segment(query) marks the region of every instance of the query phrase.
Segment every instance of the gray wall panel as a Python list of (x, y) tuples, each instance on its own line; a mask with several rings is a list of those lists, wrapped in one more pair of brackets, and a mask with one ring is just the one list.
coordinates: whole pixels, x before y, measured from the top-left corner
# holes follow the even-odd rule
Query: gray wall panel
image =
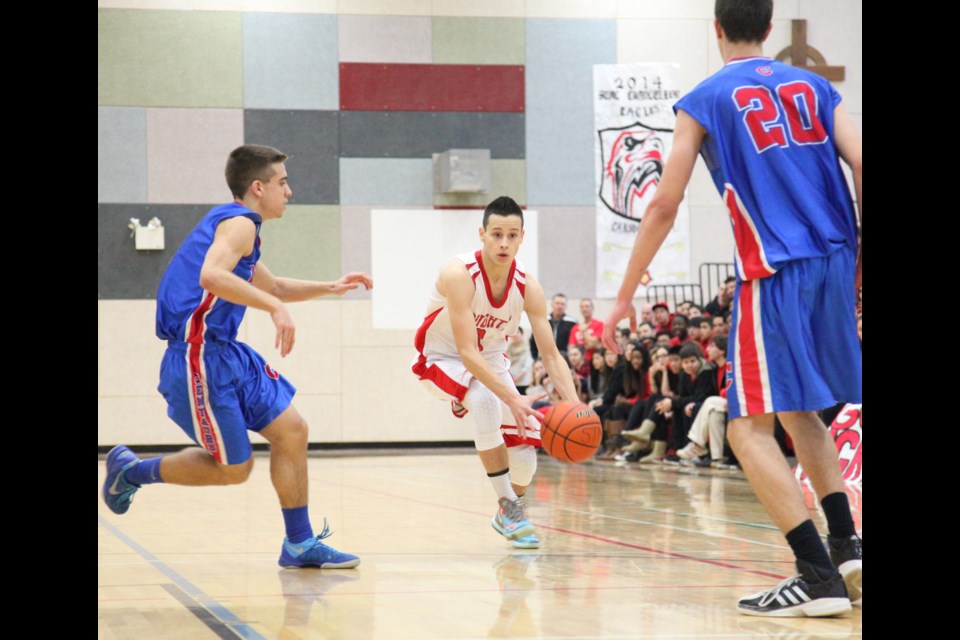
[(532, 206), (553, 205), (591, 205), (594, 201), (595, 187), (593, 107), (593, 65), (616, 63), (616, 22), (612, 20), (529, 19), (526, 30), (527, 188), (528, 203)]
[[(185, 237), (212, 206), (207, 205), (98, 204), (98, 299), (154, 299), (160, 279), (169, 261)], [(155, 215), (161, 220), (165, 228), (165, 251), (136, 251), (128, 224), (130, 218), (138, 218), (143, 225)]]
[(339, 105), (338, 19), (335, 15), (244, 13), (243, 18), (244, 75), (244, 104), (247, 108), (266, 109), (309, 109), (336, 110)]
[(341, 115), (341, 150), (344, 157), (430, 158), (432, 154), (452, 148), (490, 148), (492, 158), (523, 158), (525, 154), (524, 113), (408, 112), (387, 112), (343, 111)]
[(147, 161), (146, 110), (142, 108), (98, 107), (98, 202), (147, 202)]
[(347, 205), (422, 205), (426, 207), (433, 206), (433, 168), (431, 159), (341, 158), (340, 163), (341, 195), (341, 203)]
[(246, 110), (244, 116), (245, 142), (270, 145), (287, 153), (291, 157), (286, 164), (293, 194), (291, 204), (339, 204), (339, 164), (338, 157), (339, 135), (338, 112), (323, 111)]
[(559, 291), (565, 293), (572, 300), (567, 312), (575, 317), (579, 317), (575, 300), (584, 297), (595, 297), (596, 251), (596, 216), (594, 207), (535, 207), (539, 214), (539, 278), (548, 298)]

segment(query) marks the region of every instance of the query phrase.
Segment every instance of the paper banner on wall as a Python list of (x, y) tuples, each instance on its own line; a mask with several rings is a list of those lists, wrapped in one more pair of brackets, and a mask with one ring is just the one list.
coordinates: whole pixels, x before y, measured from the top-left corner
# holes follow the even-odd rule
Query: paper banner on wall
[[(672, 145), (675, 119), (672, 106), (680, 98), (678, 64), (636, 64), (632, 65), (594, 65), (595, 165), (596, 169), (597, 279), (597, 297), (615, 297), (627, 265), (639, 223), (658, 185)], [(653, 262), (638, 294), (648, 285), (689, 283), (690, 274), (690, 242), (689, 213), (684, 199), (673, 228)]]

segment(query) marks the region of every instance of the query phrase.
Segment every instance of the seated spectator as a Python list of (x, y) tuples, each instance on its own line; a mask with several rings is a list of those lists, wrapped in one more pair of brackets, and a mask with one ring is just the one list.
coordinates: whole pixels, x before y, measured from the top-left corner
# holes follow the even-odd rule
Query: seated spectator
[(700, 327), (699, 339), (698, 341), (710, 361), (710, 355), (709, 346), (712, 340), (713, 334), (711, 319), (707, 317), (701, 317), (691, 321), (691, 324), (696, 323)]
[(676, 452), (679, 458), (692, 461), (699, 466), (706, 466), (696, 462), (704, 460), (717, 468), (727, 462), (724, 455), (727, 416), (726, 385), (726, 362), (727, 336), (720, 335), (713, 338), (708, 348), (708, 356), (714, 364), (714, 372), (718, 394), (709, 396), (699, 408), (688, 433), (689, 444)]
[(522, 328), (518, 328), (518, 334), (509, 337), (506, 355), (510, 361), (510, 373), (520, 394), (525, 394), (527, 388), (533, 381), (533, 361), (528, 344), (524, 337)]
[(690, 300), (686, 300), (679, 303), (677, 307), (676, 315), (680, 315), (684, 317), (689, 318), (689, 314), (690, 306), (694, 303)]
[[(683, 373), (680, 377), (676, 398), (662, 400), (657, 408), (661, 413), (672, 412), (674, 416), (672, 439), (674, 451), (681, 450), (688, 440), (687, 435), (700, 404), (710, 396), (719, 394), (716, 369), (703, 360), (703, 354), (698, 344), (688, 343), (681, 348), (680, 355)], [(665, 462), (679, 462), (679, 457), (675, 455), (666, 457)]]
[(692, 302), (688, 311), (688, 318), (691, 319), (704, 316), (704, 312), (702, 308), (698, 305)]
[(648, 455), (639, 458), (639, 463), (648, 463), (659, 462), (667, 451), (668, 423), (673, 417), (671, 412), (663, 413), (656, 408), (661, 401), (676, 397), (676, 390), (679, 386), (682, 367), (679, 347), (668, 349), (660, 346), (654, 353), (648, 373), (650, 395), (642, 402), (637, 402), (631, 410), (623, 436), (634, 444), (628, 446), (627, 450), (631, 455), (652, 448)]
[(687, 317), (677, 314), (672, 321), (670, 346), (679, 346), (688, 341)]
[(645, 303), (641, 305), (639, 317), (639, 321), (647, 323), (653, 325), (654, 321), (653, 310), (653, 305), (650, 303)]
[(641, 322), (637, 327), (637, 335), (638, 339), (643, 339), (649, 337), (655, 337), (656, 333), (652, 324), (648, 322)]
[(656, 333), (656, 337), (655, 344), (660, 347), (670, 348), (673, 336), (671, 332), (665, 330), (661, 330)]
[(714, 316), (710, 318), (712, 328), (712, 332), (713, 336), (720, 335), (727, 335), (728, 333), (726, 329), (726, 322), (724, 316), (720, 315), (721, 316)]
[(587, 361), (584, 356), (584, 351), (582, 347), (574, 345), (569, 347), (567, 351), (567, 359), (575, 378), (575, 382), (579, 384), (581, 390), (586, 386), (585, 380), (590, 374), (592, 363)]
[(668, 306), (666, 302), (661, 301), (654, 304), (652, 308), (654, 329), (657, 334), (662, 331), (667, 331), (668, 333), (671, 329), (671, 315)]
[[(594, 352), (590, 374), (586, 381), (585, 394), (589, 399), (589, 403), (591, 407), (598, 405), (602, 402), (602, 397), (609, 384), (610, 379), (613, 373), (613, 369), (607, 366), (606, 350), (602, 347), (598, 347)], [(616, 354), (612, 354), (612, 359), (615, 365), (617, 360)]]
[(728, 276), (720, 287), (716, 296), (711, 302), (707, 304), (704, 311), (713, 317), (722, 316), (731, 310), (736, 284), (736, 276)]
[(622, 368), (622, 382), (615, 396), (609, 388), (602, 403), (596, 410), (602, 418), (607, 438), (606, 449), (599, 459), (614, 459), (619, 453), (621, 444), (620, 435), (624, 428), (627, 419), (635, 403), (644, 399), (649, 395), (648, 372), (651, 362), (649, 352), (641, 346), (635, 345)]

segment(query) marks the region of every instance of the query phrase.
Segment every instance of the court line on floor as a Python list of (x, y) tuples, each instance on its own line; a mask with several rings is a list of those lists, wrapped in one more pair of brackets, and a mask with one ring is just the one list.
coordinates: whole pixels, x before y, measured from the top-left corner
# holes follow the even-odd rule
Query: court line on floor
[(606, 514), (559, 506), (560, 510), (587, 516), (621, 521), (686, 532), (705, 536), (758, 545), (783, 550), (789, 550), (787, 546), (768, 543), (742, 538), (681, 527), (621, 516)]
[(266, 638), (240, 619), (223, 605), (208, 595), (141, 545), (121, 531), (98, 514), (98, 523), (114, 536), (133, 550), (157, 570), (166, 576), (186, 594), (220, 620), (222, 624), (237, 636), (251, 640), (266, 640)]
[[(603, 515), (592, 512), (586, 512), (564, 507), (559, 507), (560, 509), (582, 514), (593, 515), (653, 526), (698, 534), (715, 538), (720, 538), (783, 550), (788, 550), (786, 546), (716, 533), (710, 533), (687, 528), (618, 516)], [(779, 532), (777, 528), (772, 526), (700, 515), (673, 511), (666, 509), (647, 508), (639, 507), (640, 509), (663, 514), (679, 516), (695, 519), (703, 519), (764, 530)], [(448, 480), (447, 476), (427, 474), (420, 472), (414, 472), (413, 475)], [(382, 476), (365, 471), (365, 475), (391, 480), (390, 476)], [(406, 482), (416, 482), (408, 480)]]
[[(779, 532), (777, 526), (764, 524), (696, 514), (656, 508), (637, 506), (640, 510), (690, 518), (700, 520), (706, 520), (757, 529)], [(474, 484), (474, 482), (459, 478), (413, 471), (406, 469), (391, 469), (392, 472), (429, 478), (440, 479), (449, 482), (457, 482)], [(369, 475), (394, 481), (399, 480), (395, 477), (370, 474), (362, 469), (353, 469), (364, 471)], [(598, 474), (592, 474), (595, 480)], [(405, 482), (415, 482), (410, 479)], [(777, 548), (786, 548), (781, 545)]]
[[(648, 547), (593, 534), (542, 524), (536, 524), (540, 528), (628, 548), (646, 551), (660, 555), (736, 570), (781, 580), (788, 576), (765, 571), (751, 569), (723, 562)], [(354, 486), (326, 480), (316, 480), (322, 483), (335, 485), (343, 488), (386, 496), (391, 498), (404, 500), (442, 509), (482, 516), (486, 518), (488, 514), (443, 504), (395, 494), (359, 486)]]

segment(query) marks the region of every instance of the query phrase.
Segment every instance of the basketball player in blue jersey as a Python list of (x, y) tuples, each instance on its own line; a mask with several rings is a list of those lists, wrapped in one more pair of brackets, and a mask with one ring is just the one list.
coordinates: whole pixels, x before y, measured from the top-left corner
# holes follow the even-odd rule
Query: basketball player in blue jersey
[(168, 402), (168, 414), (199, 446), (168, 456), (141, 460), (123, 444), (109, 451), (103, 498), (114, 513), (126, 513), (137, 490), (144, 484), (163, 482), (191, 486), (225, 485), (245, 482), (254, 464), (247, 430), (257, 432), (271, 443), (271, 477), (281, 505), (286, 531), (278, 564), (284, 567), (350, 568), (360, 564), (356, 556), (340, 552), (320, 542), (330, 534), (327, 526), (315, 536), (308, 514), (307, 475), (308, 426), (291, 403), (296, 389), (251, 348), (235, 339), (247, 306), (269, 312), (276, 329), (275, 343), (283, 358), (294, 348), (295, 327), (285, 303), (344, 293), (362, 286), (372, 288), (372, 281), (366, 274), (350, 273), (333, 282), (314, 282), (275, 277), (260, 260), (260, 224), (281, 217), (292, 194), (284, 163), (287, 155), (267, 146), (245, 145), (231, 152), (226, 167), (226, 181), (236, 201), (212, 209), (188, 235), (168, 266), (159, 286), (156, 329), (158, 337), (169, 343), (161, 365), (159, 390)]
[[(823, 78), (763, 56), (762, 45), (771, 28), (772, 0), (716, 0), (715, 27), (725, 66), (676, 103), (677, 120), (673, 147), (656, 194), (643, 216), (626, 274), (604, 330), (604, 346), (619, 351), (612, 333), (624, 316), (635, 317), (631, 301), (642, 276), (672, 226), (698, 154), (702, 155), (730, 213), (736, 244), (737, 281), (728, 352), (728, 387), (729, 439), (761, 503), (784, 534), (795, 555), (800, 574), (767, 591), (740, 599), (738, 607), (743, 614), (771, 616), (827, 616), (849, 612), (852, 601), (862, 601), (862, 542), (856, 534), (839, 469), (835, 445), (815, 411), (839, 402), (862, 402), (862, 357), (856, 330), (855, 307), (861, 272), (856, 214), (838, 159), (844, 160), (852, 170), (858, 203), (862, 206), (862, 142), (836, 91)], [(828, 554), (809, 515), (799, 486), (773, 436), (774, 416), (779, 416), (820, 499), (829, 527)]]

